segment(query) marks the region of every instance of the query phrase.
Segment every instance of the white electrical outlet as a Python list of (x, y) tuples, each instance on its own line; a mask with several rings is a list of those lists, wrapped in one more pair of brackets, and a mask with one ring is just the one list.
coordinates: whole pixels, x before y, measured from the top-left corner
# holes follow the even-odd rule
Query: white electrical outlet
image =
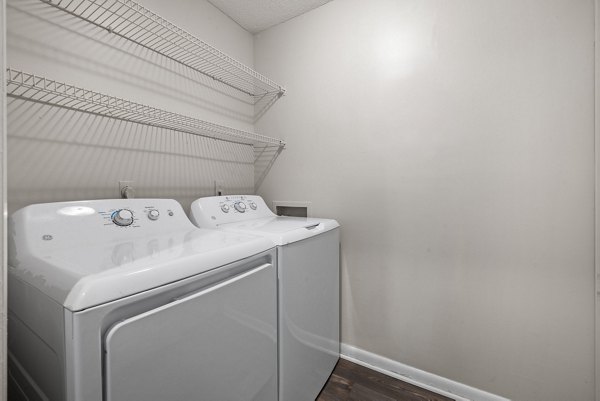
[(134, 181), (127, 181), (123, 180), (125, 181), (119, 181), (119, 193), (121, 197), (125, 199), (130, 198), (134, 198), (135, 192), (134, 188), (133, 187)]
[(224, 195), (223, 186), (224, 186), (222, 180), (215, 180), (214, 183), (214, 195), (216, 196), (220, 196)]

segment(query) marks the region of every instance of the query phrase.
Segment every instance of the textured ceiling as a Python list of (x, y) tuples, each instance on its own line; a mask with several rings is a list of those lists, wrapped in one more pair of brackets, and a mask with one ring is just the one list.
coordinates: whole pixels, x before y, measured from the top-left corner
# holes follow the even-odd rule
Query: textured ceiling
[(246, 30), (252, 33), (256, 33), (300, 15), (324, 4), (332, 0), (207, 0), (212, 4), (235, 21)]

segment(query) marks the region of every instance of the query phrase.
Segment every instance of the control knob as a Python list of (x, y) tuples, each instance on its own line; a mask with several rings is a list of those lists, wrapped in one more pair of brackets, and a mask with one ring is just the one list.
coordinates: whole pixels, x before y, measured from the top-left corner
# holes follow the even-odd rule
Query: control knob
[(236, 202), (234, 205), (235, 208), (238, 212), (243, 213), (246, 211), (246, 204), (243, 202)]
[(227, 204), (223, 204), (222, 206), (221, 204), (221, 209), (224, 213), (228, 213), (230, 209), (230, 208)]
[(149, 210), (147, 215), (150, 220), (154, 221), (158, 219), (160, 215), (159, 211), (155, 209), (150, 209), (152, 210)]
[(128, 226), (132, 224), (134, 220), (133, 215), (133, 213), (129, 210), (125, 209), (121, 209), (116, 211), (112, 214), (112, 220), (116, 225), (121, 226)]
[(256, 210), (257, 208), (257, 206), (255, 202), (251, 201), (248, 202), (250, 207), (252, 210)]

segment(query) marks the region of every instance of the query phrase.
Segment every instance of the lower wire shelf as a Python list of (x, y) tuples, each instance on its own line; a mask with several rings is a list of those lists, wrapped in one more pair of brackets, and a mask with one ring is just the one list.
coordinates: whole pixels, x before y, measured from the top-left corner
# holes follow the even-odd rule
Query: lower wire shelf
[(7, 96), (111, 118), (142, 124), (235, 143), (250, 145), (263, 148), (267, 147), (284, 148), (286, 143), (278, 139), (225, 126), (141, 104), (56, 81), (10, 68), (7, 68)]

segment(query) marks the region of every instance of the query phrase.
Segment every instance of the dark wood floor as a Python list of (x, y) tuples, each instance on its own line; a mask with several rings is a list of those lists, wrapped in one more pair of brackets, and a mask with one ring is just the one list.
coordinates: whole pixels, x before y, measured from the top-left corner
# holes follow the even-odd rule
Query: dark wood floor
[[(340, 359), (334, 371), (316, 401), (455, 401), (451, 399), (385, 375), (345, 360)], [(10, 390), (12, 386), (9, 386), (8, 401), (25, 401)]]
[(429, 391), (345, 360), (340, 359), (328, 381), (316, 401), (453, 401), (452, 399)]

